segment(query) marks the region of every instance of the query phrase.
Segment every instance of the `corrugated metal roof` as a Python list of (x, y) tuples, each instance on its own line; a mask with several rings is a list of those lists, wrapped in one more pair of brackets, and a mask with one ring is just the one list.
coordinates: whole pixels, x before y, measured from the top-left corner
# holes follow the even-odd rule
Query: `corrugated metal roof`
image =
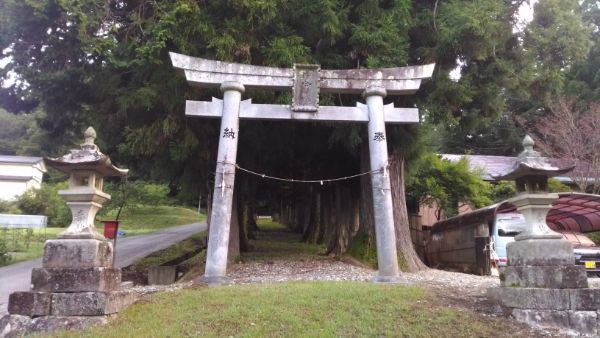
[(552, 203), (552, 208), (549, 212), (546, 219), (548, 224), (553, 230), (562, 231), (568, 231), (585, 233), (589, 232), (600, 231), (600, 195), (577, 193), (559, 193), (560, 198), (556, 201)]
[[(584, 233), (600, 231), (600, 195), (587, 194), (581, 193), (559, 193), (559, 198), (552, 203), (552, 207), (548, 213), (546, 220), (549, 227), (553, 230), (561, 232), (567, 232)], [(432, 233), (441, 232), (454, 227), (460, 227), (464, 224), (481, 223), (486, 223), (493, 220), (497, 213), (501, 213), (516, 212), (516, 208), (510, 203), (505, 201), (464, 214), (460, 215), (435, 223), (432, 227)]]
[(18, 156), (4, 155), (0, 155), (0, 163), (17, 163), (30, 164), (34, 164), (39, 162), (43, 160), (42, 157), (38, 157)]

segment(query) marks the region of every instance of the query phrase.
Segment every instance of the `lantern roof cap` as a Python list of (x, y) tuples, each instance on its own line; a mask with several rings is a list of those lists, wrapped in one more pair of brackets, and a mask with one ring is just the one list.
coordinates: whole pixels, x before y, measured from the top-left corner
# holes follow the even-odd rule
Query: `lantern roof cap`
[(510, 171), (502, 175), (493, 177), (498, 180), (516, 180), (516, 179), (528, 176), (539, 176), (554, 177), (571, 171), (575, 166), (574, 164), (563, 167), (559, 167), (555, 166), (550, 163), (550, 158), (542, 156), (540, 152), (534, 150), (533, 148), (535, 141), (528, 135), (526, 135), (522, 142), (524, 149), (517, 157)]
[(66, 173), (70, 173), (75, 170), (88, 170), (97, 172), (105, 176), (126, 176), (128, 173), (128, 169), (122, 169), (113, 165), (109, 157), (101, 152), (95, 142), (97, 135), (93, 127), (89, 126), (84, 133), (84, 143), (80, 145), (80, 149), (71, 149), (67, 154), (55, 158), (45, 157), (44, 160), (47, 165), (58, 170)]

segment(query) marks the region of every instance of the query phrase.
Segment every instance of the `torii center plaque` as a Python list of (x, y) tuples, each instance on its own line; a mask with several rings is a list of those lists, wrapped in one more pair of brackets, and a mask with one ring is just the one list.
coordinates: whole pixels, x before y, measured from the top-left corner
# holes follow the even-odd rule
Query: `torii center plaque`
[[(387, 95), (407, 95), (415, 93), (419, 88), (422, 80), (431, 78), (435, 64), (394, 68), (341, 70), (323, 70), (317, 65), (295, 65), (293, 69), (257, 66), (202, 59), (175, 53), (170, 53), (173, 66), (182, 70), (190, 84), (201, 87), (219, 87), (223, 93), (223, 100), (213, 98), (211, 102), (203, 101), (186, 101), (186, 116), (221, 117), (221, 135), (219, 141), (205, 274), (200, 279), (209, 284), (228, 283), (226, 272), (237, 147), (239, 119), (284, 119), (314, 121), (359, 122), (368, 123), (371, 176), (372, 182), (378, 265), (378, 273), (374, 281), (392, 283), (399, 281), (399, 276), (390, 184), (390, 180), (387, 174), (388, 154), (385, 127), (385, 123), (419, 123), (418, 108), (395, 108), (393, 104), (383, 105), (383, 98)], [(293, 105), (253, 104), (250, 99), (241, 101), (241, 96), (246, 88), (256, 88), (293, 91)], [(357, 103), (356, 107), (330, 106), (319, 106), (319, 92), (330, 93), (363, 94), (367, 104)]]

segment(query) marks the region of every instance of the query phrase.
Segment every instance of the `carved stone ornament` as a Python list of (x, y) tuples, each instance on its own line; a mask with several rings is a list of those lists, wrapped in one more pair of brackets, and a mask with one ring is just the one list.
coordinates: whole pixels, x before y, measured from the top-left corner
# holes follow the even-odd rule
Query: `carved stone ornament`
[(295, 112), (317, 112), (319, 108), (319, 92), (320, 70), (320, 66), (312, 64), (294, 64), (294, 71), (293, 98), (291, 110)]

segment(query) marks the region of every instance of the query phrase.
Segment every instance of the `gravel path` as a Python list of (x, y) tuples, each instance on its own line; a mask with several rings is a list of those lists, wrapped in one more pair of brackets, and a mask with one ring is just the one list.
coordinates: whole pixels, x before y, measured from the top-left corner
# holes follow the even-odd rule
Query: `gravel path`
[[(376, 274), (374, 270), (325, 257), (314, 257), (316, 258), (284, 259), (279, 259), (263, 262), (251, 262), (235, 264), (227, 274), (236, 284), (263, 283), (270, 283), (290, 281), (371, 281)], [(401, 276), (410, 284), (428, 285), (436, 287), (444, 286), (455, 288), (469, 294), (485, 292), (488, 287), (499, 286), (499, 277), (482, 276), (431, 269), (413, 273), (402, 273)]]

